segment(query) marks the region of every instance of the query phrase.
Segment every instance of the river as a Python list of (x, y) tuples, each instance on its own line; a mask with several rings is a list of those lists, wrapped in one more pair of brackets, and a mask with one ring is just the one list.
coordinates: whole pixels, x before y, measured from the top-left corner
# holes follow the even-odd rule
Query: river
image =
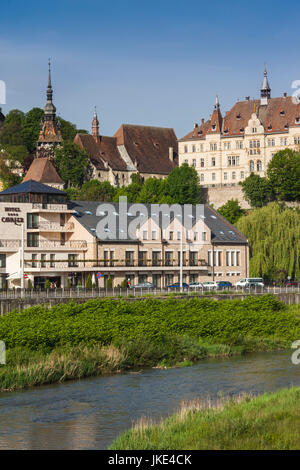
[(300, 385), (300, 366), (293, 365), (291, 361), (291, 352), (273, 352), (234, 357), (227, 359), (207, 359), (191, 367), (164, 370), (156, 369), (148, 369), (138, 373), (126, 373), (112, 376), (92, 378), (83, 380), (34, 388), (18, 392), (0, 394), (0, 449), (105, 449), (118, 434), (130, 427), (134, 421), (143, 415), (155, 418), (164, 417), (174, 412), (179, 407), (181, 400), (189, 400), (202, 396), (215, 398), (219, 391), (226, 395), (232, 395), (244, 392), (260, 393), (276, 390), (293, 385)]

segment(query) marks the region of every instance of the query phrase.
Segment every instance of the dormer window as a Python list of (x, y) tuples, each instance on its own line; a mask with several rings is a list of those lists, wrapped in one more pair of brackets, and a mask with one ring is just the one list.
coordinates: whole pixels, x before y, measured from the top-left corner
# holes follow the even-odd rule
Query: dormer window
[(255, 127), (253, 127), (252, 130), (253, 133), (256, 133), (257, 132), (257, 128)]
[(287, 123), (284, 127), (284, 129), (288, 130), (287, 129), (289, 128), (289, 124)]
[(215, 131), (216, 129), (216, 124), (213, 124), (212, 127), (212, 131)]
[(268, 129), (269, 131), (272, 130), (272, 126), (273, 125), (269, 124)]
[(240, 128), (240, 132), (244, 132), (244, 128)]
[(241, 114), (239, 114), (241, 113), (237, 114), (236, 119), (239, 120), (241, 119)]
[(300, 116), (299, 116), (295, 118), (295, 123), (298, 124), (300, 123)]
[(202, 135), (203, 131), (201, 129), (198, 133), (198, 135)]
[(228, 132), (228, 128), (224, 129), (224, 134), (227, 134)]
[(285, 115), (285, 111), (283, 110), (281, 110), (280, 113), (281, 116), (284, 116)]
[(156, 142), (153, 143), (156, 148), (159, 148), (159, 144)]

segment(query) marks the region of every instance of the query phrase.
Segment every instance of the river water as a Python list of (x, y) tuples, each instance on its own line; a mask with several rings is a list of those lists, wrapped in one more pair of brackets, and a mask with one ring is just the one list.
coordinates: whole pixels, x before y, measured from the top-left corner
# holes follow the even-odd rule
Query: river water
[(181, 401), (210, 396), (214, 398), (221, 392), (226, 395), (232, 395), (244, 392), (261, 393), (275, 390), (293, 385), (300, 385), (300, 366), (292, 365), (290, 352), (274, 352), (235, 357), (228, 359), (212, 359), (204, 360), (192, 367), (168, 369), (169, 370), (148, 369), (138, 373), (129, 373), (105, 377), (99, 377), (61, 384), (40, 387), (18, 392), (0, 394), (0, 449), (105, 449), (117, 435), (131, 426), (133, 422), (143, 415), (155, 418), (164, 417), (174, 412), (179, 406)]

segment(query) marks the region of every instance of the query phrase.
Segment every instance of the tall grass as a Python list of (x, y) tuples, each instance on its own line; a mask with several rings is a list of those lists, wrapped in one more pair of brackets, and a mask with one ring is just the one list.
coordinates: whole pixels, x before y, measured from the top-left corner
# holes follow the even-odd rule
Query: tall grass
[(242, 395), (232, 399), (220, 399), (214, 403), (210, 400), (199, 400), (189, 403), (183, 403), (179, 411), (172, 416), (155, 424), (151, 419), (142, 417), (134, 426), (116, 439), (110, 447), (111, 450), (164, 449), (205, 450), (277, 450), (300, 449), (300, 388), (292, 388), (274, 393), (257, 397)]

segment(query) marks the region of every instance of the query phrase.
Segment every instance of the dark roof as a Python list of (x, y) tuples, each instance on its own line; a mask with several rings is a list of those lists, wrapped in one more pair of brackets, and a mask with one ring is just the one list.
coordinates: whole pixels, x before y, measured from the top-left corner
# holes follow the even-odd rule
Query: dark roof
[[(291, 96), (284, 96), (276, 98), (269, 98), (267, 105), (261, 105), (261, 99), (252, 100), (248, 99), (243, 101), (236, 102), (231, 109), (227, 112), (223, 118), (223, 122), (222, 126), (221, 135), (225, 137), (240, 136), (244, 136), (244, 131), (247, 126), (252, 114), (256, 113), (264, 128), (265, 134), (269, 134), (287, 132), (289, 127), (300, 127), (300, 104), (294, 103)], [(214, 113), (209, 120), (202, 123), (200, 127), (196, 127), (184, 137), (180, 139), (180, 141), (200, 139), (210, 132)], [(216, 128), (215, 133), (221, 133)]]
[[(247, 238), (215, 210), (211, 207), (207, 205), (204, 205), (203, 221), (211, 231), (211, 238), (213, 243), (220, 244), (248, 244)], [(92, 235), (96, 237), (96, 231), (97, 223), (106, 215), (96, 216), (97, 207), (101, 204), (109, 204), (98, 201), (69, 201), (69, 208), (77, 212), (74, 215), (77, 219)], [(193, 225), (197, 222), (196, 217), (196, 206), (192, 206), (192, 213), (194, 216)], [(112, 204), (116, 212), (119, 213), (119, 203), (108, 203)], [(127, 215), (127, 223), (129, 224), (136, 216)], [(151, 204), (145, 204), (149, 214), (151, 213)], [(130, 208), (132, 204), (128, 202), (128, 212), (130, 215)], [(117, 234), (119, 229), (118, 222), (119, 218), (117, 216)], [(173, 213), (170, 220), (171, 222), (173, 218)]]
[(36, 193), (43, 194), (45, 193), (50, 194), (48, 193), (53, 194), (66, 195), (66, 193), (62, 191), (49, 186), (38, 182), (33, 180), (28, 180), (30, 181), (23, 182), (13, 187), (7, 189), (1, 192), (0, 191), (0, 195), (17, 194), (32, 193)]
[(64, 184), (63, 180), (62, 180), (57, 171), (52, 161), (47, 158), (35, 158), (32, 162), (23, 180), (25, 182), (31, 180), (37, 181), (43, 183)]
[(78, 144), (87, 151), (90, 157), (92, 163), (97, 169), (102, 170), (106, 169), (105, 163), (109, 164), (109, 165), (113, 170), (126, 171), (127, 169), (127, 165), (121, 157), (117, 147), (117, 140), (115, 137), (99, 136), (97, 140), (92, 135), (88, 134), (77, 134), (75, 137), (74, 142)]
[[(115, 134), (117, 141), (117, 145), (124, 145), (129, 156), (138, 171), (142, 173), (163, 174), (168, 174), (177, 166), (178, 146), (176, 134), (172, 128), (168, 128), (147, 126), (123, 124)], [(169, 148), (173, 147), (173, 156), (174, 162), (169, 159)]]

